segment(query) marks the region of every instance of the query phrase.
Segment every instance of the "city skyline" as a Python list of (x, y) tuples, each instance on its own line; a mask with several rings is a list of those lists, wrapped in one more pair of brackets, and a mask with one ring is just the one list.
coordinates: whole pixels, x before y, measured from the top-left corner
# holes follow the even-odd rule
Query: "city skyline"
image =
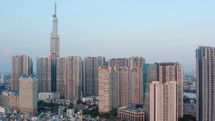
[(163, 61), (178, 62), (185, 68), (185, 72), (190, 71), (195, 69), (195, 49), (200, 45), (214, 46), (213, 38), (215, 37), (213, 34), (215, 26), (214, 22), (215, 18), (212, 16), (215, 11), (213, 8), (215, 1), (206, 1), (202, 2), (194, 1), (188, 1), (172, 2), (168, 1), (162, 2), (150, 2), (136, 1), (132, 2), (124, 1), (111, 1), (107, 2), (97, 1), (88, 1), (82, 2), (72, 1), (68, 2), (53, 1), (39, 1), (29, 2), (24, 0), (17, 2), (13, 1), (1, 2), (0, 13), (2, 17), (1, 27), (0, 31), (2, 35), (0, 47), (0, 56), (1, 60), (0, 67), (0, 72), (9, 72), (10, 70), (11, 55), (21, 54), (25, 54), (31, 57), (34, 62), (34, 68), (36, 63), (36, 57), (49, 55), (50, 45), (50, 32), (52, 28), (52, 24), (53, 4), (57, 2), (58, 6), (59, 30), (59, 34), (61, 39), (61, 51), (60, 55), (65, 56), (81, 56), (82, 58), (90, 56), (103, 56), (108, 59), (115, 58), (127, 58), (133, 56), (141, 56), (146, 59), (146, 63), (163, 62)]

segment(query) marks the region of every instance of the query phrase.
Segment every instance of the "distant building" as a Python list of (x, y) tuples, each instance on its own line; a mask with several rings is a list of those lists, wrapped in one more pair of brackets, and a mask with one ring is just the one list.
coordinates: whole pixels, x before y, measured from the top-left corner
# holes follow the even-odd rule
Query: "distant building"
[(3, 74), (1, 74), (1, 83), (5, 83), (6, 81), (6, 76)]
[(37, 57), (36, 60), (36, 75), (38, 79), (38, 92), (51, 92), (51, 82), (52, 84), (51, 77), (51, 58), (49, 57)]
[(128, 66), (128, 59), (124, 58), (113, 58), (108, 61), (108, 66), (118, 66), (116, 67)]
[(144, 114), (143, 110), (139, 108), (132, 107), (126, 106), (124, 106), (117, 109), (117, 118), (120, 118), (120, 120), (133, 121), (145, 121)]
[(145, 58), (141, 57), (130, 57), (128, 60), (128, 65), (132, 70), (132, 68), (141, 67), (142, 69), (144, 62), (145, 64)]
[(77, 100), (81, 100), (82, 94), (82, 89), (81, 91), (82, 85), (82, 61), (80, 57), (74, 56), (72, 57), (68, 57), (65, 62), (66, 66), (65, 64), (66, 69), (65, 67), (66, 72), (64, 71), (65, 76), (64, 79), (66, 81), (65, 86), (65, 95), (66, 99), (70, 99), (71, 100), (73, 99), (74, 104), (76, 104)]
[(38, 93), (38, 100), (42, 100), (53, 99), (60, 99), (60, 93), (56, 92), (42, 92)]
[(37, 114), (37, 103), (38, 99), (37, 96), (38, 88), (37, 77), (36, 79), (34, 75), (30, 75), (28, 78), (26, 75), (22, 75), (20, 78), (20, 84), (19, 101), (19, 111), (23, 113), (26, 112), (32, 114)]
[(152, 81), (152, 83), (150, 85), (150, 121), (178, 121), (177, 110), (177, 82), (175, 81), (168, 81), (163, 83), (159, 81)]
[(196, 97), (197, 105), (197, 112), (196, 117), (197, 115), (197, 121), (214, 121), (215, 119), (215, 94), (215, 90), (214, 86), (215, 82), (215, 75), (214, 77), (215, 71), (215, 47), (203, 46), (199, 46), (197, 50), (196, 48), (196, 61), (197, 87), (197, 99)]
[(86, 57), (85, 59), (84, 57), (83, 68), (83, 90), (84, 96), (98, 96), (98, 67), (100, 66), (104, 66), (105, 64), (105, 58), (103, 57)]
[(29, 56), (23, 55), (15, 55), (17, 56), (12, 56), (12, 63), (11, 68), (12, 66), (11, 73), (11, 89), (14, 90), (19, 90), (19, 79), (22, 74), (26, 74), (28, 76), (31, 74), (33, 74), (33, 64), (32, 60)]

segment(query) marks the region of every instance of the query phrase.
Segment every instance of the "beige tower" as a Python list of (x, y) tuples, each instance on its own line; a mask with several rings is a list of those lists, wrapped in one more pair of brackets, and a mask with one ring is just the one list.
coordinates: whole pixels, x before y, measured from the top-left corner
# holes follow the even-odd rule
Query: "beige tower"
[(152, 81), (152, 83), (150, 85), (150, 121), (178, 121), (177, 112), (177, 82), (175, 81), (171, 81), (163, 83), (158, 81)]
[(176, 81), (177, 83), (177, 96), (178, 102), (177, 101), (178, 114), (178, 118), (183, 117), (183, 70), (182, 66), (177, 63), (157, 63), (158, 74), (157, 77), (158, 75), (158, 80), (163, 83), (171, 81)]
[(29, 56), (23, 55), (15, 55), (17, 56), (12, 56), (12, 62), (11, 77), (11, 89), (14, 90), (19, 90), (19, 79), (22, 74), (26, 74), (28, 76), (33, 73), (33, 65), (32, 60)]
[(98, 75), (99, 81), (99, 86), (98, 84), (99, 90), (99, 112), (102, 113), (110, 113), (108, 112), (112, 111), (112, 100), (111, 83), (111, 74), (114, 69), (115, 68), (104, 66), (100, 66), (98, 70), (99, 71)]
[(20, 81), (20, 85), (19, 100), (19, 111), (23, 113), (26, 112), (36, 115), (34, 114), (37, 114), (37, 102), (38, 100), (37, 95), (38, 90), (37, 77), (36, 79), (34, 75), (32, 75), (28, 77), (26, 75), (22, 75), (19, 80)]
[(136, 67), (132, 69), (131, 70), (130, 74), (129, 87), (129, 102), (132, 103), (139, 104), (143, 104), (143, 83), (142, 68), (140, 67)]
[(61, 98), (65, 98), (65, 92), (64, 77), (65, 65), (65, 61), (66, 57), (59, 57), (57, 60), (57, 91), (61, 92), (60, 93)]
[(80, 99), (81, 93), (81, 88), (82, 82), (81, 84), (82, 78), (82, 61), (80, 57), (74, 56), (72, 57), (64, 57), (58, 58), (57, 65), (57, 88), (63, 96), (67, 99), (71, 100), (71, 102), (76, 103), (77, 100)]
[(51, 92), (51, 58), (49, 57), (37, 57), (36, 62), (36, 74), (38, 79), (38, 83), (39, 89), (38, 87), (38, 92)]
[(120, 67), (119, 70), (119, 79), (120, 95), (120, 106), (124, 106), (128, 105), (129, 101), (129, 79), (130, 75), (129, 77), (130, 69), (127, 67)]

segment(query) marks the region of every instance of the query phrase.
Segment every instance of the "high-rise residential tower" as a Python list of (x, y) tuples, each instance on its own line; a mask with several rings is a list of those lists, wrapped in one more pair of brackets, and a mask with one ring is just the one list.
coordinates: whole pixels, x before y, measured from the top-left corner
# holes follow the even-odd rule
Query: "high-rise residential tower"
[(57, 6), (55, 2), (55, 10), (53, 16), (53, 29), (51, 35), (51, 40), (50, 45), (51, 45), (50, 49), (51, 65), (51, 91), (56, 91), (57, 89), (57, 84), (56, 79), (57, 73), (56, 68), (57, 70), (57, 59), (60, 55), (60, 45), (58, 31), (58, 26), (57, 11)]
[(178, 121), (177, 112), (177, 82), (175, 81), (169, 81), (162, 83), (164, 82), (158, 81), (152, 81), (152, 82), (150, 85), (150, 121)]
[(130, 103), (137, 104), (141, 104), (143, 103), (143, 99), (142, 76), (142, 72), (141, 67), (138, 67), (131, 69), (128, 67), (105, 66), (100, 66), (98, 76), (99, 74), (99, 112), (103, 113), (107, 113), (119, 107), (120, 106), (125, 106), (129, 104)]
[(197, 115), (197, 121), (214, 121), (215, 119), (215, 92), (215, 75), (215, 48), (213, 47), (203, 46), (199, 46), (198, 50), (197, 48), (196, 51), (196, 62), (197, 80), (197, 112), (196, 117)]
[(129, 86), (130, 82), (129, 84), (130, 77), (129, 79), (130, 75), (130, 71), (129, 67), (125, 66), (123, 67), (119, 67), (119, 90), (120, 88), (119, 92), (120, 102), (120, 106), (125, 106), (129, 104)]
[(115, 109), (119, 107), (120, 100), (119, 93), (119, 86), (118, 71), (117, 67), (105, 66), (100, 66), (98, 70), (99, 71), (98, 75), (99, 81), (99, 112), (102, 113), (109, 113), (111, 111), (115, 108)]
[(183, 75), (184, 77), (183, 73), (183, 69), (182, 66), (177, 63), (156, 63), (157, 67), (157, 77), (158, 81), (162, 82), (163, 83), (172, 81), (176, 81), (177, 83), (177, 98), (178, 102), (177, 100), (178, 115), (179, 119), (181, 117), (183, 117), (183, 95), (184, 97), (183, 92), (183, 78), (184, 80)]
[(129, 82), (129, 101), (130, 103), (139, 104), (143, 104), (143, 81), (142, 68), (140, 67), (134, 67), (136, 68), (132, 68), (130, 71)]
[(83, 68), (83, 90), (84, 96), (98, 96), (98, 67), (100, 66), (104, 66), (105, 64), (105, 58), (103, 57), (86, 57), (85, 59), (84, 57)]
[(26, 112), (30, 113), (34, 115), (38, 114), (37, 113), (37, 105), (38, 97), (37, 99), (38, 90), (38, 86), (37, 79), (34, 75), (30, 75), (29, 77), (24, 74), (24, 75), (21, 76), (19, 80), (20, 81), (20, 85), (18, 86), (20, 86), (19, 97), (19, 111), (23, 113)]
[(28, 76), (31, 74), (33, 74), (33, 64), (32, 60), (29, 56), (23, 55), (15, 55), (17, 56), (12, 56), (12, 62), (11, 77), (11, 89), (14, 90), (19, 90), (19, 78), (20, 78), (22, 74), (26, 74)]
[(51, 92), (51, 58), (49, 57), (37, 57), (36, 60), (36, 73), (38, 80), (38, 92)]
[(57, 63), (57, 91), (59, 91), (62, 95), (62, 97), (68, 99), (74, 104), (76, 103), (76, 101), (81, 99), (81, 95), (82, 75), (82, 62), (81, 58), (76, 56), (71, 56), (73, 57), (62, 57), (58, 58)]

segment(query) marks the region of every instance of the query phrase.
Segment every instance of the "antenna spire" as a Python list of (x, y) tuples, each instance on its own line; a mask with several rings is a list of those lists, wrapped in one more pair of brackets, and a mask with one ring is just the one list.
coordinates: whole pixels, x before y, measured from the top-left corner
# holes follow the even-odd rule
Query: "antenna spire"
[(57, 3), (55, 3), (55, 6), (54, 15), (56, 18), (57, 12)]

